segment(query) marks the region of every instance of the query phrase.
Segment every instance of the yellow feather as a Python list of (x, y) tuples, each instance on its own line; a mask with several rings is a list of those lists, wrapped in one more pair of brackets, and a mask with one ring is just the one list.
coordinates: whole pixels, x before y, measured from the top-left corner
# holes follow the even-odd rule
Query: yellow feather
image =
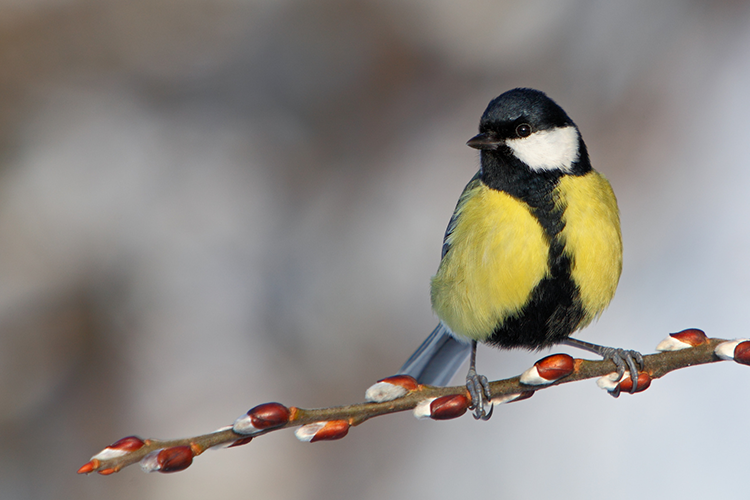
[[(432, 281), (431, 294), (433, 309), (443, 322), (457, 335), (477, 340), (486, 340), (505, 319), (517, 313), (528, 303), (537, 284), (549, 274), (548, 262), (549, 244), (543, 229), (526, 204), (504, 192), (491, 189), (479, 181), (473, 181), (465, 190), (458, 204), (455, 225), (447, 240), (450, 248)], [(614, 296), (622, 268), (622, 246), (616, 198), (607, 180), (597, 172), (592, 171), (582, 176), (562, 176), (554, 193), (559, 208), (564, 208), (563, 218), (564, 228), (559, 236), (571, 261), (571, 277), (578, 287), (585, 316), (577, 328), (585, 327), (604, 310)]]
[(562, 234), (567, 254), (571, 257), (572, 266), (571, 276), (580, 289), (581, 299), (586, 316), (580, 327), (587, 325), (605, 309), (613, 297), (618, 283), (622, 268), (622, 245), (618, 209), (615, 195), (608, 181), (596, 171), (592, 171), (583, 176), (562, 176), (557, 188), (558, 199), (566, 205), (563, 220), (565, 224)]
[(526, 204), (506, 193), (491, 189), (476, 180), (463, 194), (458, 206), (456, 224), (447, 241), (451, 246), (432, 281), (431, 295), (433, 308), (439, 317), (455, 334), (477, 340), (486, 340), (504, 319), (520, 310), (528, 301), (534, 288), (548, 273), (547, 261), (549, 248), (543, 229)]

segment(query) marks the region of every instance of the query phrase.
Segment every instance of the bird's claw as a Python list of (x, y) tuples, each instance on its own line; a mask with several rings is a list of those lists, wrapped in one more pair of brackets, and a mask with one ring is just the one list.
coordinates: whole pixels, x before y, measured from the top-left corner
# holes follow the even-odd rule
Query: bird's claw
[(489, 420), (492, 415), (494, 409), (494, 405), (491, 401), (490, 389), (488, 380), (486, 376), (479, 375), (472, 368), (467, 375), (466, 380), (466, 386), (471, 398), (471, 404), (470, 409), (474, 410), (473, 417), (478, 420)]
[[(644, 363), (642, 354), (637, 351), (618, 348), (606, 348), (602, 355), (605, 359), (609, 359), (616, 365), (618, 376), (618, 382), (624, 375), (627, 366), (632, 383), (629, 393), (634, 394), (637, 390), (639, 369), (644, 369)], [(619, 389), (611, 393), (615, 398), (619, 396)]]

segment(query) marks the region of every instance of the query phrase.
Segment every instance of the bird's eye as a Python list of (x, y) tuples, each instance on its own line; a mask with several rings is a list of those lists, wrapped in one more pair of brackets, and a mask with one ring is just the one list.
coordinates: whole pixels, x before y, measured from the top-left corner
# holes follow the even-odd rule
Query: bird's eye
[(515, 131), (518, 137), (523, 138), (528, 137), (532, 132), (531, 126), (530, 125), (526, 123), (522, 123), (516, 127)]

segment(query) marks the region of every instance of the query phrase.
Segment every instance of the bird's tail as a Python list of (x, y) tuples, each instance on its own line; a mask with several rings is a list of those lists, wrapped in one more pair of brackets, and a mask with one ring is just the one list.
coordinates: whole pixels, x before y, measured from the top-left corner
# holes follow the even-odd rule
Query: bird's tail
[(419, 383), (431, 385), (444, 386), (449, 382), (469, 355), (471, 350), (471, 345), (455, 338), (441, 321), (428, 337), (411, 356), (401, 368), (399, 374), (409, 375), (415, 378)]

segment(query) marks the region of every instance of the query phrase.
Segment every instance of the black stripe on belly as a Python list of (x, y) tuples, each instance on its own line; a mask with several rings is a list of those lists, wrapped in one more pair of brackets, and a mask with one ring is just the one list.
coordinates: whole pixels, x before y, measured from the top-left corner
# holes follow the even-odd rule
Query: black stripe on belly
[[(517, 315), (508, 318), (496, 329), (486, 343), (505, 348), (523, 347), (531, 349), (540, 349), (560, 342), (576, 330), (584, 317), (579, 291), (568, 272), (562, 275), (548, 277), (542, 280), (533, 291), (531, 300)], [(568, 257), (562, 259), (567, 262), (568, 270), (570, 263)]]
[(517, 315), (505, 319), (501, 326), (496, 328), (486, 343), (505, 348), (521, 347), (536, 349), (547, 347), (561, 341), (577, 330), (585, 315), (582, 306), (579, 289), (571, 277), (571, 261), (569, 256), (564, 253), (564, 246), (560, 234), (564, 226), (562, 218), (565, 207), (554, 203), (554, 190), (547, 190), (539, 197), (539, 189), (534, 197), (524, 197), (524, 201), (530, 205), (533, 214), (544, 229), (550, 245), (548, 260), (549, 276), (540, 281), (533, 291), (531, 299)]

